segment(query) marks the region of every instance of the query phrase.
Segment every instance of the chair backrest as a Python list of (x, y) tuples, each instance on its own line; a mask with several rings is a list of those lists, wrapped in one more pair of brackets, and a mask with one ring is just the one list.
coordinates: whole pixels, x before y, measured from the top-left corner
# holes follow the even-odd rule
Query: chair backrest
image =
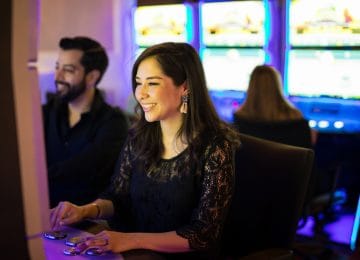
[(313, 161), (314, 152), (310, 149), (286, 145), (242, 134), (241, 135), (242, 146), (237, 150), (235, 157), (236, 176), (235, 193), (224, 230), (222, 250), (224, 254), (239, 256), (270, 248), (290, 248), (295, 237), (297, 226), (301, 213)]
[(240, 132), (245, 134), (272, 141), (286, 144), (308, 148), (312, 148), (311, 139), (311, 130), (308, 123), (307, 119), (301, 119), (281, 121), (270, 122), (253, 120), (234, 116), (234, 125), (238, 130)]

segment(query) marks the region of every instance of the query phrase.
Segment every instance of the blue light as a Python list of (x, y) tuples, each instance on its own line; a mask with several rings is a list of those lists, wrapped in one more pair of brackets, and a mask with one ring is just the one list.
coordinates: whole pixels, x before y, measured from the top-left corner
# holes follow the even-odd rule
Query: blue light
[(350, 248), (353, 250), (357, 249), (356, 248), (356, 242), (358, 238), (359, 233), (360, 217), (360, 195), (359, 197), (357, 209), (354, 220), (354, 223), (351, 236), (350, 243)]
[(344, 126), (344, 122), (342, 121), (335, 121), (334, 123), (334, 127), (337, 129), (342, 129)]
[(272, 61), (270, 60), (271, 58), (268, 51), (268, 45), (270, 37), (271, 31), (270, 21), (272, 20), (271, 18), (271, 14), (269, 4), (269, 0), (264, 0), (265, 16), (264, 22), (265, 36), (264, 42), (265, 58), (265, 63), (271, 63)]
[(309, 125), (311, 128), (315, 128), (317, 126), (317, 122), (314, 120), (309, 120)]
[(329, 126), (329, 121), (325, 120), (320, 120), (318, 123), (319, 128), (328, 128)]
[(194, 34), (193, 25), (194, 24), (193, 19), (193, 11), (191, 6), (187, 3), (185, 3), (186, 15), (186, 26), (187, 38), (187, 42), (192, 43), (193, 43), (194, 38)]
[(290, 0), (286, 0), (285, 7), (286, 8), (285, 13), (285, 47), (284, 74), (284, 94), (287, 95), (288, 95), (288, 59), (290, 47), (289, 40), (289, 18), (290, 4)]

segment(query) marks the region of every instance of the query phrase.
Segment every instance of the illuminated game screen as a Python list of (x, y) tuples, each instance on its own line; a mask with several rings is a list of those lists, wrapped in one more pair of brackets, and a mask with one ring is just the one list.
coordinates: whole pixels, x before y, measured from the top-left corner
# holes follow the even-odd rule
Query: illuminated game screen
[(201, 19), (203, 31), (202, 33), (203, 41), (206, 46), (235, 46), (239, 47), (258, 46), (263, 46), (265, 41), (264, 30), (265, 9), (263, 1), (226, 1), (228, 2), (205, 3), (201, 4)]
[(218, 91), (227, 90), (246, 91), (247, 89), (250, 75), (255, 66), (264, 64), (265, 54), (262, 49), (245, 49), (223, 48), (219, 48), (209, 49), (209, 48), (202, 51), (202, 60), (206, 76), (206, 79), (209, 90), (214, 90)]
[(360, 0), (291, 0), (289, 13), (290, 35), (289, 39), (292, 46), (349, 46), (360, 45)]
[(185, 42), (188, 40), (187, 29), (187, 7), (182, 4), (173, 4), (171, 5), (140, 6), (135, 11), (134, 19), (136, 42), (139, 46), (150, 46), (157, 43), (170, 41), (175, 42)]
[(347, 99), (360, 99), (360, 51), (334, 50), (289, 50), (287, 81), (287, 88), (288, 94), (293, 96), (316, 97), (329, 97)]

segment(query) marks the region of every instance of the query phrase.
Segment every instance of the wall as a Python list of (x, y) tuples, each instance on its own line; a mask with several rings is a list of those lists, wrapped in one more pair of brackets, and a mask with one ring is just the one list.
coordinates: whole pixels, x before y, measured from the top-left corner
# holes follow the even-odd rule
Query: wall
[(132, 25), (132, 16), (133, 8), (136, 4), (136, 0), (129, 0), (125, 1), (121, 0), (74, 0), (70, 1), (56, 0), (42, 0), (40, 7), (39, 61), (41, 95), (41, 99), (44, 104), (45, 100), (45, 95), (47, 91), (54, 91), (53, 74), (58, 48), (58, 42), (61, 37), (67, 36), (72, 37), (77, 35), (88, 36), (94, 38), (103, 44), (109, 55), (110, 62), (108, 70), (98, 87), (105, 92), (107, 101), (114, 105), (126, 108), (128, 99), (131, 94), (130, 80), (130, 72), (134, 57), (135, 49), (133, 38)]

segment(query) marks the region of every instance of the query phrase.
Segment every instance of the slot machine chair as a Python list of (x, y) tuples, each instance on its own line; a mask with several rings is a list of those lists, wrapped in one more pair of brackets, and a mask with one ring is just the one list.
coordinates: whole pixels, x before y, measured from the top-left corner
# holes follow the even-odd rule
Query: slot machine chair
[(241, 134), (241, 145), (235, 153), (235, 191), (228, 217), (224, 227), (221, 253), (227, 257), (238, 259), (247, 255), (254, 255), (254, 259), (266, 255), (272, 259), (276, 259), (275, 254), (284, 259), (290, 259), (292, 254), (292, 248), (305, 197), (313, 162), (314, 154), (311, 149), (296, 147), (269, 141), (247, 135)]
[(298, 228), (302, 228), (306, 223), (309, 216), (313, 216), (315, 220), (315, 224), (314, 228), (316, 232), (321, 232), (324, 223), (329, 216), (331, 216), (331, 210), (333, 206), (343, 203), (344, 199), (341, 195), (336, 192), (337, 181), (339, 174), (339, 169), (335, 168), (331, 171), (324, 173), (324, 171), (318, 167), (319, 161), (321, 161), (321, 151), (318, 151), (317, 146), (313, 146), (311, 139), (312, 133), (307, 119), (302, 119), (278, 121), (273, 122), (249, 119), (241, 117), (234, 116), (234, 125), (240, 133), (241, 133), (276, 142), (290, 145), (313, 149), (315, 153), (314, 162), (306, 195), (301, 220), (299, 223)]

